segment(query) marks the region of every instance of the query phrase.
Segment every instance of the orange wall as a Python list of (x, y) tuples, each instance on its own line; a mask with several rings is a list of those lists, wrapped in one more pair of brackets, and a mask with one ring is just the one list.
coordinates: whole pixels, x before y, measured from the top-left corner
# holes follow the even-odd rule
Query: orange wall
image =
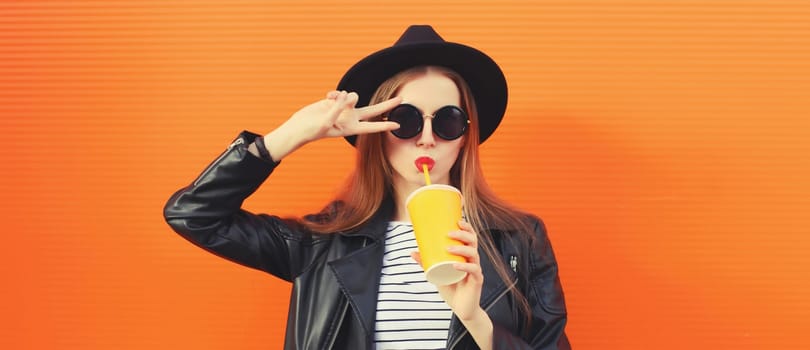
[[(491, 54), (507, 73), (511, 94), (506, 120), (482, 150), (490, 182), (506, 199), (545, 218), (558, 256), (570, 314), (569, 336), (577, 349), (735, 349), (810, 348), (810, 214), (810, 117), (810, 3), (803, 1), (584, 1), (416, 1), (390, 6), (387, 1), (288, 1), (129, 1), (5, 1), (0, 4), (0, 116), (3, 232), (0, 349), (144, 349), (148, 348), (275, 349), (282, 343), (289, 286), (265, 274), (243, 268), (197, 249), (170, 231), (160, 212), (170, 193), (190, 182), (242, 128), (267, 133), (300, 106), (322, 97), (357, 59), (394, 41), (409, 23), (432, 23), (447, 40), (469, 43)], [(276, 175), (245, 203), (248, 209), (279, 214), (302, 214), (319, 208), (334, 193), (353, 162), (352, 149), (339, 139), (312, 144), (285, 160)]]

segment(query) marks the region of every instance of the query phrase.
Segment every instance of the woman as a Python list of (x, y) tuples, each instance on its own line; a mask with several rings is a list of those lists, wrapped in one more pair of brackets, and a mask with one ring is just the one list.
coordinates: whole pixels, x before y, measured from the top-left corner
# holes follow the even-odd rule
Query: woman
[[(503, 72), (487, 55), (471, 47), (445, 41), (429, 26), (411, 26), (394, 45), (362, 59), (344, 75), (336, 91), (296, 112), (286, 122), (265, 136), (245, 132), (190, 185), (173, 194), (163, 212), (172, 228), (193, 243), (227, 259), (267, 272), (293, 283), (285, 345), (285, 349), (430, 349), (570, 349), (564, 330), (567, 317), (555, 259), (541, 220), (513, 209), (493, 195), (484, 180), (479, 165), (478, 146), (494, 132), (505, 111), (507, 90)], [(263, 214), (257, 215), (241, 210), (242, 201), (257, 189), (284, 157), (306, 143), (328, 137), (344, 137), (357, 148), (357, 166), (344, 192), (320, 213), (299, 219), (284, 219)], [(459, 222), (460, 230), (447, 233), (464, 244), (450, 251), (466, 259), (453, 267), (468, 274), (456, 284), (437, 287), (425, 281), (404, 202), (409, 193), (425, 184), (424, 176), (414, 164), (416, 159), (430, 157), (432, 182), (460, 188), (464, 198), (464, 219)]]

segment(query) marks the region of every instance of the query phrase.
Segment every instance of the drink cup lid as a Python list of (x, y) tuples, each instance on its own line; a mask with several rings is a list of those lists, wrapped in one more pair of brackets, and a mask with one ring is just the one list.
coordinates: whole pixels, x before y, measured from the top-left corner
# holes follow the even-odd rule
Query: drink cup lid
[(461, 192), (456, 188), (452, 186), (448, 185), (438, 184), (432, 184), (430, 185), (423, 186), (415, 190), (407, 197), (406, 202), (406, 206), (416, 194), (429, 190), (444, 190), (453, 192), (458, 193), (461, 197)]

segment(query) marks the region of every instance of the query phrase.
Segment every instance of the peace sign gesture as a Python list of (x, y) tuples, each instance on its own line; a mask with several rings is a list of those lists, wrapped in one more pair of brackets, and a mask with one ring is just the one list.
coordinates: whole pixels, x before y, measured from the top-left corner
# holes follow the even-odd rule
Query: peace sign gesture
[[(310, 113), (310, 106), (317, 111), (313, 121), (320, 117), (317, 124), (320, 128), (315, 139), (322, 137), (340, 137), (393, 130), (399, 127), (398, 123), (385, 121), (367, 121), (367, 119), (378, 115), (398, 105), (402, 99), (396, 97), (368, 107), (355, 108), (359, 96), (354, 92), (348, 93), (344, 91), (332, 91), (327, 94), (327, 99), (306, 107), (293, 115), (294, 119), (299, 113), (304, 114)], [(317, 113), (324, 108), (329, 108), (325, 113)]]
[(317, 101), (298, 110), (281, 126), (265, 136), (265, 143), (273, 159), (278, 161), (291, 152), (307, 143), (329, 137), (340, 137), (393, 130), (399, 127), (398, 123), (387, 121), (368, 121), (368, 119), (378, 115), (400, 104), (402, 97), (395, 97), (377, 104), (359, 108), (355, 108), (359, 96), (353, 92), (349, 93), (345, 91), (332, 91), (327, 94), (326, 99)]

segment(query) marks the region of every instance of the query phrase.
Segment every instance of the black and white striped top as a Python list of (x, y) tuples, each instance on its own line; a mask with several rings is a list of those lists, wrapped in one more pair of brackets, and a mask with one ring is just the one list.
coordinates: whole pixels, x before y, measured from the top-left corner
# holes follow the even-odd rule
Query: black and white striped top
[(385, 250), (376, 311), (375, 336), (376, 349), (445, 349), (452, 311), (439, 295), (435, 286), (426, 280), (422, 267), (411, 258), (410, 253), (418, 248), (417, 247), (411, 223), (391, 221), (386, 232)]

